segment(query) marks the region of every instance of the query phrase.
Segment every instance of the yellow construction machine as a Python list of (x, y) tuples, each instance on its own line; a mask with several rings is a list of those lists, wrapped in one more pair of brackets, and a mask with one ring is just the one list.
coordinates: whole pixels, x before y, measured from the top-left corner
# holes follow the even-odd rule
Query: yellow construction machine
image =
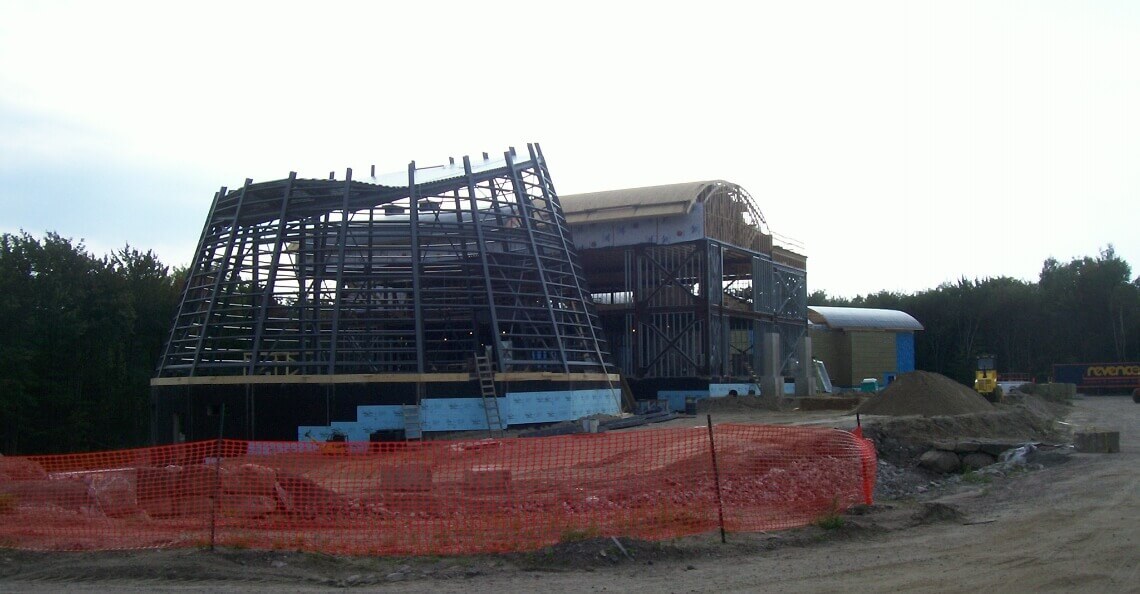
[(977, 357), (977, 365), (975, 374), (974, 389), (991, 402), (1001, 402), (1003, 395), (1002, 387), (998, 384), (994, 355), (984, 354)]

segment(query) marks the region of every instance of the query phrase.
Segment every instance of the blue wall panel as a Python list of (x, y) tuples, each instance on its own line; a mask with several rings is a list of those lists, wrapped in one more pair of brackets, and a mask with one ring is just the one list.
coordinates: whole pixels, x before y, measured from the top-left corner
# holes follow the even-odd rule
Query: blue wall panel
[(738, 396), (744, 396), (748, 395), (750, 390), (754, 391), (754, 395), (760, 394), (759, 385), (750, 383), (717, 383), (709, 385), (709, 395), (712, 397), (728, 396), (730, 392), (735, 390)]
[(373, 431), (404, 429), (404, 424), (402, 407), (398, 405), (366, 405), (357, 407), (357, 421), (361, 424), (367, 426)]
[(911, 332), (900, 332), (896, 334), (896, 369), (898, 373), (907, 373), (915, 370), (915, 335)]
[[(422, 400), (421, 405), (421, 418), (423, 431), (453, 431), (484, 430), (488, 428), (486, 415), (481, 398), (435, 398)], [(501, 413), (504, 399), (500, 398), (499, 402)]]
[(685, 411), (685, 399), (690, 397), (695, 399), (727, 397), (731, 391), (735, 390), (738, 396), (747, 396), (750, 390), (760, 393), (759, 386), (751, 383), (710, 383), (708, 390), (659, 390), (656, 398), (668, 401), (670, 409), (676, 411)]
[(575, 419), (596, 414), (620, 414), (620, 395), (616, 389), (593, 389), (586, 390), (508, 393), (506, 406), (501, 406), (502, 415), (508, 424), (548, 423)]
[[(507, 393), (506, 397), (498, 399), (501, 419), (508, 425), (560, 422), (597, 414), (620, 414), (620, 393), (615, 389), (592, 389), (586, 390)], [(328, 426), (299, 426), (298, 441), (327, 441), (335, 431), (345, 435), (349, 441), (368, 441), (371, 433), (382, 430), (398, 430), (404, 428), (402, 407), (398, 405), (368, 405), (357, 407), (357, 419), (353, 421), (337, 421)], [(466, 431), (487, 429), (487, 419), (481, 397), (465, 398), (430, 398), (421, 402), (421, 425), (424, 431)]]
[(335, 421), (331, 423), (331, 428), (335, 431), (346, 436), (347, 441), (368, 441), (373, 430), (366, 426), (358, 422), (339, 422)]

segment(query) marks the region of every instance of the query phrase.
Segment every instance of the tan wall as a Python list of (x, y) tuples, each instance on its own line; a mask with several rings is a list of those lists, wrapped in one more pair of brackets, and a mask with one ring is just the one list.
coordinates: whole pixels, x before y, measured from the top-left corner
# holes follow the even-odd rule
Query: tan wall
[(882, 382), (884, 373), (897, 371), (896, 338), (894, 332), (852, 332), (848, 334), (850, 338), (851, 366), (851, 383), (842, 385), (856, 385), (864, 378), (875, 378)]
[(851, 373), (849, 341), (846, 332), (813, 328), (810, 335), (812, 341), (813, 357), (823, 362), (834, 385), (845, 386), (851, 385)]

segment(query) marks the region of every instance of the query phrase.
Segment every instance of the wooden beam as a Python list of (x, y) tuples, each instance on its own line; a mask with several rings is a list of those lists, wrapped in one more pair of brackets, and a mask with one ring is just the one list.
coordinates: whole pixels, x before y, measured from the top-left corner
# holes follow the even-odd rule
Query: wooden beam
[[(475, 381), (474, 375), (466, 373), (427, 373), (425, 374), (348, 374), (326, 375), (242, 375), (220, 376), (166, 377), (151, 379), (151, 386), (225, 385), (317, 384), (394, 383), (435, 382), (464, 382)], [(495, 381), (503, 382), (518, 381), (550, 381), (563, 382), (586, 381), (620, 381), (619, 374), (590, 373), (519, 372), (495, 373)]]

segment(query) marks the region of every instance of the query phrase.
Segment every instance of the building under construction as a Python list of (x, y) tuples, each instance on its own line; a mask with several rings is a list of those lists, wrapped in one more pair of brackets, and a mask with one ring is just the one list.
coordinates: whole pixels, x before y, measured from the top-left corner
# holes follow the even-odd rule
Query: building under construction
[(682, 408), (685, 399), (755, 392), (784, 394), (786, 379), (794, 379), (797, 393), (811, 393), (812, 366), (799, 364), (811, 360), (810, 340), (807, 336), (806, 257), (773, 242), (773, 234), (752, 197), (737, 184), (716, 180), (564, 196), (562, 201), (595, 304), (600, 310), (604, 331), (619, 370), (638, 399), (668, 399), (674, 408)]
[(517, 153), (419, 168), (412, 162), (405, 173), (354, 178), (350, 169), (343, 180), (289, 178), (222, 189), (215, 195), (153, 385), (155, 441), (166, 442), (225, 436), (262, 440), (360, 440), (395, 435), (418, 436), (425, 431), (495, 430), (511, 425), (551, 422), (620, 411), (620, 389), (568, 228), (539, 146)]
[(806, 258), (777, 244), (752, 198), (735, 183), (709, 181), (558, 197), (538, 145), (521, 156), (512, 149), (499, 158), (469, 159), (387, 175), (320, 179), (289, 178), (221, 189), (214, 198), (153, 387), (155, 440), (159, 443), (225, 436), (259, 440), (363, 440), (419, 437), (424, 432), (491, 430), (621, 412), (622, 377), (639, 400), (666, 400), (681, 409), (688, 398), (785, 391), (785, 377), (796, 377), (799, 392), (811, 390), (803, 361), (811, 360), (806, 315)]

